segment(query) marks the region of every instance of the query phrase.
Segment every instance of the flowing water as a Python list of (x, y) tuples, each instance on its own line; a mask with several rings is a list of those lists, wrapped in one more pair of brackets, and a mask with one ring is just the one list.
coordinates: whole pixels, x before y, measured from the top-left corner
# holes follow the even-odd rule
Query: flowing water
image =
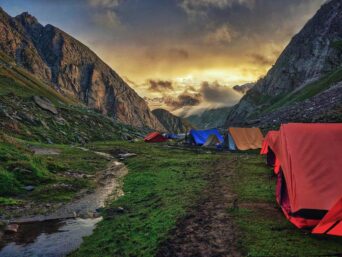
[[(5, 234), (0, 240), (0, 257), (57, 257), (64, 256), (76, 250), (82, 242), (85, 236), (91, 235), (96, 225), (102, 218), (100, 217), (92, 218), (96, 213), (96, 209), (104, 206), (106, 200), (110, 195), (114, 198), (120, 197), (123, 193), (121, 186), (121, 178), (127, 174), (127, 168), (120, 162), (112, 161), (105, 171), (101, 172), (97, 182), (99, 185), (94, 192), (65, 205), (53, 213), (45, 216), (26, 217), (12, 221), (11, 223), (19, 223), (20, 225), (18, 232), (14, 234)], [(70, 217), (86, 217), (84, 218), (72, 218)]]

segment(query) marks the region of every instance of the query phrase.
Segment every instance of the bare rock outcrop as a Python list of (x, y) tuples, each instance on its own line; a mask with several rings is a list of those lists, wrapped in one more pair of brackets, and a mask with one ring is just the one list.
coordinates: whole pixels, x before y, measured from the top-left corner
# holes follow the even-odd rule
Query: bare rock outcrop
[[(314, 82), (320, 80), (325, 76), (341, 68), (342, 62), (342, 2), (339, 0), (332, 0), (324, 4), (316, 14), (292, 40), (280, 56), (275, 64), (264, 78), (258, 81), (254, 87), (249, 91), (233, 109), (230, 113), (226, 121), (226, 126), (230, 126), (238, 124), (243, 124), (258, 117), (263, 115), (263, 111), (277, 102), (287, 95), (299, 91), (305, 87), (315, 86)], [(321, 90), (313, 89), (312, 92), (320, 93), (334, 84), (326, 81), (327, 86)], [(339, 90), (337, 93), (342, 94)]]
[(39, 23), (36, 18), (27, 13), (24, 13), (13, 18), (6, 13), (0, 8), (0, 49), (15, 60), (17, 64), (29, 71), (39, 78), (47, 81), (63, 94), (71, 96), (83, 102), (88, 106), (97, 110), (124, 123), (132, 125), (136, 127), (149, 127), (158, 130), (164, 130), (164, 128), (149, 109), (145, 101), (131, 88), (127, 85), (121, 77), (98, 57), (94, 52), (77, 40), (61, 30), (51, 25), (44, 26)]

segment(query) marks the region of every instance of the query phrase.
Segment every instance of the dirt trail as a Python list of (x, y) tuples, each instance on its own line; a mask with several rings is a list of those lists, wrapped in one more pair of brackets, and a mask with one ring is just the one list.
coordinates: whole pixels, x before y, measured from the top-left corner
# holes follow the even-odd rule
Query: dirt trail
[(234, 160), (228, 160), (226, 156), (222, 156), (218, 162), (213, 163), (207, 175), (207, 179), (209, 183), (207, 188), (203, 192), (201, 198), (193, 209), (187, 215), (184, 219), (178, 222), (177, 228), (170, 233), (170, 239), (163, 243), (157, 255), (159, 257), (177, 256), (182, 257), (213, 257), (242, 256), (238, 250), (236, 232), (229, 214), (229, 209), (235, 206), (235, 197), (230, 190), (228, 182), (234, 171)]

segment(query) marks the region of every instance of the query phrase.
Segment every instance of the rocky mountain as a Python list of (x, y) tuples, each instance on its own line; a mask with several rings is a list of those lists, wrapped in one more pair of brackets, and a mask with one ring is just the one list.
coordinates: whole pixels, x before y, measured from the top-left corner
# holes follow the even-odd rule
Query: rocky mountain
[(25, 140), (46, 143), (83, 144), (91, 141), (108, 140), (125, 140), (139, 138), (143, 138), (150, 130), (143, 130), (134, 128), (128, 125), (122, 124), (107, 116), (103, 115), (97, 111), (80, 104), (74, 99), (56, 92), (51, 86), (38, 79), (33, 75), (15, 64), (13, 60), (0, 51), (0, 135), (7, 135)]
[(233, 87), (234, 90), (242, 94), (245, 94), (251, 89), (255, 86), (255, 83), (248, 83), (241, 85), (237, 85)]
[(168, 132), (175, 133), (184, 133), (191, 129), (191, 125), (184, 119), (178, 117), (174, 115), (168, 111), (163, 109), (156, 109), (152, 111), (152, 112), (166, 129)]
[(12, 18), (0, 8), (0, 50), (4, 52), (15, 60), (16, 63), (30, 72), (40, 79), (48, 82), (60, 92), (65, 95), (70, 96), (81, 101), (90, 107), (121, 122), (138, 127), (149, 127), (158, 130), (164, 130), (163, 126), (159, 122), (149, 109), (145, 101), (121, 79), (119, 75), (107, 65), (93, 52), (87, 47), (66, 33), (51, 25), (44, 26), (39, 23), (36, 18), (27, 13)]
[[(339, 0), (332, 0), (323, 5), (317, 13), (291, 41), (279, 58), (275, 64), (264, 78), (258, 81), (254, 87), (249, 91), (233, 109), (226, 120), (226, 126), (237, 125), (241, 125), (276, 126), (283, 122), (296, 121), (316, 121), (322, 113), (335, 113), (331, 121), (339, 121), (341, 117), (338, 111), (341, 106), (341, 101), (338, 101), (342, 93), (341, 88), (337, 85), (342, 79), (342, 2)], [(328, 97), (334, 91), (335, 100)], [(295, 110), (292, 106), (296, 106)]]
[(228, 113), (230, 112), (231, 108), (232, 107), (221, 107), (223, 108), (212, 109), (208, 109), (196, 114), (192, 114), (192, 115), (186, 117), (187, 120), (197, 128), (200, 129), (216, 128), (221, 127), (224, 125), (227, 114)]

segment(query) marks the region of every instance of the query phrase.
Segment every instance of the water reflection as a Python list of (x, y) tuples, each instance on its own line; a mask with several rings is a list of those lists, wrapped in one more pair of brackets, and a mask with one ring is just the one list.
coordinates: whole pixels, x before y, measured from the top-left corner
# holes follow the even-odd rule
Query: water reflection
[(58, 221), (49, 221), (26, 224), (22, 224), (19, 229), (18, 233), (11, 235), (6, 235), (1, 239), (0, 246), (0, 256), (3, 257), (51, 257), (56, 257), (65, 256), (78, 248), (82, 242), (82, 238), (86, 236), (91, 235), (95, 226), (102, 218), (95, 219), (73, 219)]

